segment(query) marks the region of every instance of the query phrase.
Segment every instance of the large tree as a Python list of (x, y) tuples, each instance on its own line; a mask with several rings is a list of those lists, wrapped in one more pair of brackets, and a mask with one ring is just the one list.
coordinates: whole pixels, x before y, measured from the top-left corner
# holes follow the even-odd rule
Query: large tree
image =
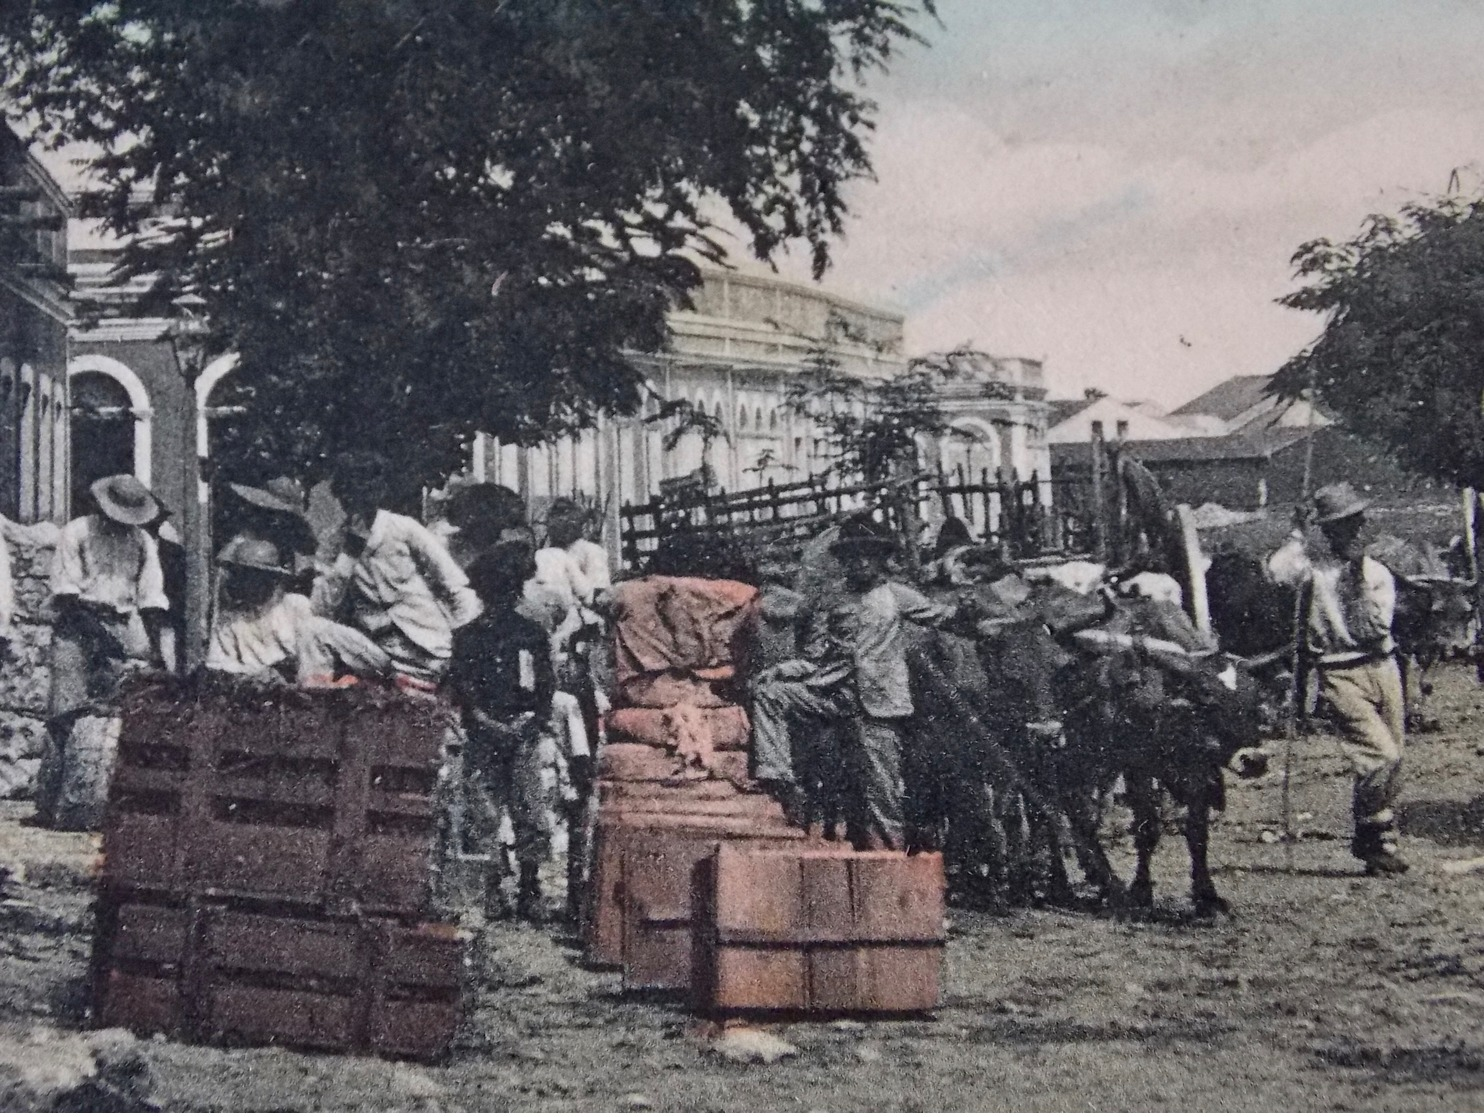
[(1312, 385), (1323, 403), (1340, 414), (1350, 429), (1388, 445), (1406, 465), (1427, 475), (1456, 484), (1484, 487), (1484, 201), (1453, 197), (1407, 207), (1397, 216), (1372, 216), (1358, 237), (1340, 245), (1321, 239), (1301, 246), (1293, 261), (1307, 285), (1282, 300), (1288, 306), (1326, 314), (1327, 322), (1319, 340), (1280, 369), (1274, 385), (1283, 395), (1296, 396)]
[(726, 225), (763, 261), (799, 242), (821, 275), (846, 211), (841, 189), (871, 170), (864, 142), (875, 111), (860, 82), (916, 34), (909, 20), (933, 9), (931, 0), (7, 0), (0, 35), (5, 93), (43, 141), (99, 151), (86, 210), (127, 241), (119, 277), (152, 277), (141, 312), (204, 311), (207, 354), (235, 350), (243, 359), (235, 388), (251, 408), (226, 450), (238, 468), (313, 464), (341, 446), (371, 444), (392, 450), (419, 481), (452, 468), (475, 428), (517, 441), (553, 436), (638, 404), (644, 381), (625, 354), (664, 348), (666, 312), (700, 282), (695, 260), (724, 258)]

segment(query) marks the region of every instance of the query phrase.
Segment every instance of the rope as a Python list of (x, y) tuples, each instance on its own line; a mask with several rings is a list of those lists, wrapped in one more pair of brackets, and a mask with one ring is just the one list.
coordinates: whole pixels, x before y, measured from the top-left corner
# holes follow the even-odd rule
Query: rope
[[(1293, 873), (1293, 845), (1296, 840), (1293, 818), (1291, 784), (1291, 774), (1294, 752), (1294, 743), (1301, 731), (1298, 705), (1304, 668), (1305, 606), (1309, 598), (1301, 586), (1295, 597), (1293, 623), (1292, 668), (1285, 739), (1281, 790), (1282, 836), (1285, 872)], [(1311, 363), (1307, 386), (1307, 401), (1309, 409), (1305, 424), (1305, 450), (1300, 502), (1300, 507), (1307, 507), (1312, 481), (1315, 380), (1315, 373)]]

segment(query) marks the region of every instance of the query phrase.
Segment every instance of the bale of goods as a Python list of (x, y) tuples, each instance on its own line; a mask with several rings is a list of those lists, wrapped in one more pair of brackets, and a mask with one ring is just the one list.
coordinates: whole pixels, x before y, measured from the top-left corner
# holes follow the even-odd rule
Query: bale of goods
[(693, 879), (693, 1005), (703, 1015), (790, 1012), (826, 1014), (871, 1012), (896, 1013), (929, 1011), (938, 1005), (944, 942), (944, 875), (940, 854), (912, 855), (817, 848), (749, 849), (721, 844), (697, 865)]
[(433, 700), (359, 688), (309, 693), (210, 675), (138, 684), (123, 697), (119, 751), (103, 825), (104, 866), (93, 960), (95, 1010), (104, 1024), (210, 1043), (277, 1043), (328, 1050), (435, 1059), (446, 1050), (460, 1021), (467, 937), (435, 915), (449, 711)]

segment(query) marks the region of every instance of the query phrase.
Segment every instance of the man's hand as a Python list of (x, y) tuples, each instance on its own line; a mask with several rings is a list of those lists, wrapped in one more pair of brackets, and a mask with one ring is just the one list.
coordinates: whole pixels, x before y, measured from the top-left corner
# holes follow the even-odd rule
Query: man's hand
[(1301, 532), (1306, 532), (1313, 522), (1314, 510), (1311, 501), (1305, 500), (1295, 505), (1292, 515), (1292, 523), (1295, 529)]

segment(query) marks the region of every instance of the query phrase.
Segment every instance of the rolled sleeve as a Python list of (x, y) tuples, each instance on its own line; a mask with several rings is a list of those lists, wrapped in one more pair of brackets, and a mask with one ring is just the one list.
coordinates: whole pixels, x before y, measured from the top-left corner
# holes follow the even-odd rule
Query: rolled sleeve
[(1266, 566), (1269, 574), (1278, 584), (1290, 586), (1300, 586), (1312, 576), (1313, 567), (1306, 551), (1303, 536), (1296, 532), (1291, 534), (1287, 541), (1268, 557)]

